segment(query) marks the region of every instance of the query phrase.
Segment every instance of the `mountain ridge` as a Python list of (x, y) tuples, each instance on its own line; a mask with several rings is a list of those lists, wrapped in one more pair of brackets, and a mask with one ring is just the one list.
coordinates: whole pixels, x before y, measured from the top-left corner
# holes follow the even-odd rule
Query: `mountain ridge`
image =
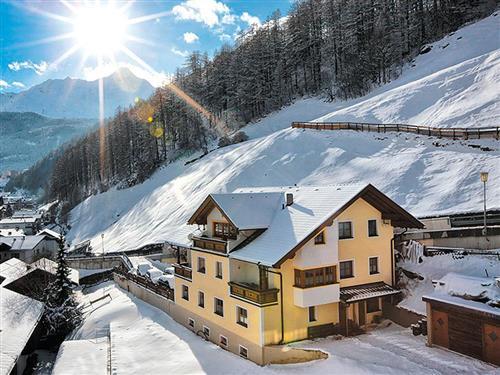
[[(62, 79), (49, 79), (26, 90), (16, 93), (0, 93), (0, 112), (34, 112), (47, 117), (58, 118), (70, 118), (93, 119), (99, 118), (98, 87), (98, 80), (88, 81), (76, 78), (67, 77)], [(118, 107), (128, 107), (137, 97), (144, 99), (150, 96), (154, 90), (153, 86), (147, 81), (136, 76), (127, 67), (122, 67), (103, 79), (105, 94), (104, 99), (105, 117), (112, 116)]]

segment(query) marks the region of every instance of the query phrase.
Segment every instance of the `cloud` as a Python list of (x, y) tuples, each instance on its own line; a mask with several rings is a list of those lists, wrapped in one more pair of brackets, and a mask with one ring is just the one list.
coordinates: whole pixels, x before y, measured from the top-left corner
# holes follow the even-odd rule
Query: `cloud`
[(15, 81), (13, 83), (12, 81), (12, 86), (19, 88), (23, 88), (27, 87), (21, 82)]
[(48, 64), (47, 62), (42, 60), (39, 64), (33, 63), (32, 61), (28, 60), (27, 61), (17, 62), (19, 61), (14, 61), (8, 64), (8, 68), (13, 71), (19, 71), (23, 69), (29, 69), (34, 70), (37, 75), (42, 75), (48, 68)]
[(222, 17), (221, 22), (223, 24), (234, 24), (236, 20), (237, 17), (235, 15), (231, 14), (226, 14)]
[(189, 54), (189, 52), (185, 50), (179, 50), (178, 48), (174, 47), (172, 47), (171, 50), (173, 53), (182, 57), (187, 57)]
[(10, 83), (9, 85), (8, 82), (5, 81), (0, 79), (0, 90), (6, 88), (10, 87)]
[(190, 32), (187, 32), (183, 34), (184, 41), (189, 44), (194, 43), (194, 42), (199, 40), (199, 36), (194, 33)]
[(219, 39), (224, 42), (226, 41), (230, 41), (232, 39), (231, 35), (229, 35), (224, 33), (220, 35), (219, 34)]
[(255, 16), (251, 16), (248, 12), (243, 12), (241, 16), (240, 15), (240, 20), (247, 23), (250, 26), (256, 25), (259, 26), (261, 25), (261, 22), (259, 18)]
[[(214, 0), (187, 0), (178, 5), (177, 5), (172, 8), (172, 12), (178, 20), (191, 20), (202, 23), (210, 27), (217, 25), (223, 20), (225, 16), (230, 14), (229, 7), (222, 2)], [(226, 21), (230, 20), (226, 16)]]

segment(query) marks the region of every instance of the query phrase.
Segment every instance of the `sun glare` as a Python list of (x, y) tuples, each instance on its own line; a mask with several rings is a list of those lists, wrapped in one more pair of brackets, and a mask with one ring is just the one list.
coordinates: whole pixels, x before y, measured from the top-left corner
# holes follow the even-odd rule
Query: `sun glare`
[(78, 10), (75, 16), (74, 23), (74, 34), (78, 44), (89, 54), (99, 56), (112, 54), (122, 49), (125, 43), (128, 20), (126, 15), (121, 13), (119, 9), (109, 6), (95, 5), (91, 7), (84, 7)]

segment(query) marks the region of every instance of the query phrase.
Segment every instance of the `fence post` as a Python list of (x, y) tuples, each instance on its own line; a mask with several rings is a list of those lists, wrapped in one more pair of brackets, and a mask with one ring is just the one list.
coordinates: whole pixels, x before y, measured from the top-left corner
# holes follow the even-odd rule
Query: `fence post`
[(481, 138), (480, 133), (480, 129), (478, 129), (478, 139), (480, 139)]

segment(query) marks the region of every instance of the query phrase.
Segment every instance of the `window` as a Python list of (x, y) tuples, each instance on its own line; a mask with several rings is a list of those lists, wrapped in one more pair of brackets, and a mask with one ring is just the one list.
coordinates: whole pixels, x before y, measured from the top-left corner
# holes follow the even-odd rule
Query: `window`
[(369, 274), (371, 275), (380, 273), (379, 272), (378, 261), (378, 257), (370, 257), (369, 260)]
[(194, 328), (195, 324), (195, 322), (192, 318), (188, 318), (188, 323), (189, 327)]
[(352, 231), (352, 223), (350, 222), (339, 222), (339, 239), (346, 239), (353, 238)]
[(223, 300), (216, 298), (214, 298), (214, 313), (218, 315), (223, 316)]
[(227, 347), (228, 345), (228, 341), (227, 337), (226, 337), (222, 335), (220, 335), (220, 339), (219, 342), (222, 347)]
[(314, 239), (314, 244), (317, 245), (321, 244), (325, 244), (325, 238), (324, 231), (321, 231)]
[(204, 308), (205, 304), (204, 303), (204, 292), (200, 291), (198, 293), (198, 306)]
[(236, 229), (231, 225), (227, 223), (225, 223), (215, 222), (214, 224), (213, 233), (214, 237), (226, 238), (230, 238), (235, 239), (236, 237)]
[(182, 285), (182, 298), (188, 301), (189, 301), (189, 289), (186, 285)]
[(340, 262), (340, 279), (342, 279), (349, 278), (354, 276), (353, 269), (353, 261), (342, 261), (344, 262)]
[(315, 269), (305, 270), (295, 270), (294, 278), (295, 280), (295, 287), (306, 288), (324, 285), (332, 284), (336, 282), (336, 270), (334, 266), (329, 266)]
[(379, 304), (379, 299), (377, 298), (366, 299), (366, 309), (367, 313), (370, 313), (380, 311)]
[(369, 237), (373, 237), (378, 236), (377, 225), (377, 221), (375, 220), (368, 220), (368, 235)]
[(206, 327), (208, 326), (203, 326), (203, 333), (206, 338), (209, 338), (210, 336), (210, 328)]
[(216, 278), (222, 279), (223, 278), (222, 263), (222, 262), (217, 261), (216, 264)]
[(238, 324), (243, 326), (246, 327), (248, 326), (248, 315), (247, 310), (238, 306), (237, 307), (237, 322)]
[(309, 309), (309, 322), (313, 322), (316, 321), (316, 315), (315, 306), (310, 306)]
[(239, 348), (239, 352), (240, 356), (245, 357), (243, 358), (248, 358), (248, 349), (245, 347), (240, 345)]
[(198, 272), (201, 273), (205, 273), (206, 270), (205, 265), (205, 258), (201, 257), (198, 257)]

